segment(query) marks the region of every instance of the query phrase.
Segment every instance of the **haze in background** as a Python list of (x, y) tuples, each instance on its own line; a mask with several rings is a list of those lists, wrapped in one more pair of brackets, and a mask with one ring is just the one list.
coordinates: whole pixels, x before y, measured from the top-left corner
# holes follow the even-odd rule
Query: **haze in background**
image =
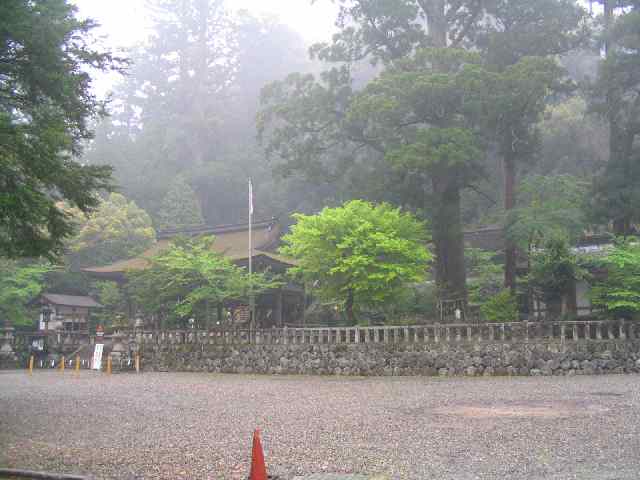
[[(72, 0), (79, 8), (80, 17), (94, 19), (101, 25), (96, 34), (100, 36), (100, 43), (116, 51), (124, 51), (139, 42), (144, 41), (151, 32), (150, 12), (146, 0), (111, 0), (107, 1), (91, 0)], [(309, 44), (324, 40), (330, 40), (338, 7), (328, 0), (321, 0), (311, 5), (311, 0), (227, 0), (228, 8), (233, 11), (245, 9), (256, 15), (273, 16), (299, 33)], [(94, 86), (98, 96), (104, 96), (120, 78), (117, 74), (110, 75), (98, 74)]]
[[(311, 4), (311, 0), (228, 0), (227, 5), (230, 10), (235, 11), (245, 9), (256, 15), (266, 15), (275, 17), (288, 26), (302, 35), (309, 44), (322, 40), (328, 40), (333, 32), (337, 9), (335, 5), (328, 0), (321, 1)], [(115, 48), (126, 48), (145, 39), (151, 31), (150, 13), (145, 0), (111, 0), (107, 1), (89, 0), (72, 0), (79, 8), (80, 16), (93, 18), (101, 24), (99, 34), (104, 36), (105, 45)]]

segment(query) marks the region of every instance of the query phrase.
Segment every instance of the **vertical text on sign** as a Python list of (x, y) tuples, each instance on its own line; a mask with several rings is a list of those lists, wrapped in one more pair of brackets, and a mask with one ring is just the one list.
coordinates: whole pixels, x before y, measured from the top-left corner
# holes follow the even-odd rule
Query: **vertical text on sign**
[(101, 368), (103, 349), (104, 345), (100, 343), (96, 343), (95, 346), (94, 354), (93, 358), (92, 369), (97, 370), (101, 370)]

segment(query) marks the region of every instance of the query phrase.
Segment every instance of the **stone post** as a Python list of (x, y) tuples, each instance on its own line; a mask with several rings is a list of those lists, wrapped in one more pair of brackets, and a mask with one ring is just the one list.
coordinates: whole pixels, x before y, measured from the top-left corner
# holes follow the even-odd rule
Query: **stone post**
[(607, 335), (608, 339), (612, 340), (615, 338), (613, 330), (613, 325), (607, 324)]
[(619, 339), (622, 340), (626, 340), (626, 335), (624, 319), (620, 319), (619, 328)]

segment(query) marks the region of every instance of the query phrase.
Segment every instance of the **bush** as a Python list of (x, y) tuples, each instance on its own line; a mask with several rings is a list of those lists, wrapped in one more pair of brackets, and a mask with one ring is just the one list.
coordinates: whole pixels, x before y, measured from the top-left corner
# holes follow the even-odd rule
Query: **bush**
[(482, 318), (488, 322), (494, 322), (498, 323), (518, 321), (518, 308), (516, 298), (509, 290), (505, 289), (499, 293), (489, 298), (480, 308)]

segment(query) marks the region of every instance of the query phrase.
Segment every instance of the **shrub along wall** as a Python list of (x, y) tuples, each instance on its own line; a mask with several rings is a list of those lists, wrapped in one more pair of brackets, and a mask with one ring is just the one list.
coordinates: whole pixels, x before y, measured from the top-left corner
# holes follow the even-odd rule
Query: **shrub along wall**
[(487, 342), (481, 343), (428, 345), (412, 344), (256, 345), (235, 346), (192, 344), (162, 345), (145, 345), (143, 354), (145, 371), (193, 371), (227, 373), (341, 375), (378, 376), (405, 375), (445, 376), (542, 375), (568, 375), (640, 372), (640, 340), (605, 340), (576, 342)]

